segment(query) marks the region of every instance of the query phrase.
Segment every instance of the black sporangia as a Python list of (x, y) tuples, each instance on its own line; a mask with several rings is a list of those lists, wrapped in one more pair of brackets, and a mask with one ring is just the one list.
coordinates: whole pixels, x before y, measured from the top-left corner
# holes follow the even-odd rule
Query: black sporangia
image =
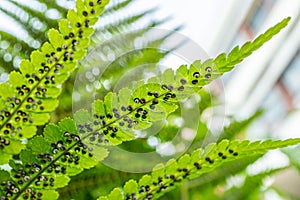
[[(7, 192), (5, 196), (0, 197), (4, 199), (8, 197), (12, 197), (16, 195), (22, 194), (24, 199), (30, 198), (30, 199), (34, 198), (36, 194), (35, 190), (29, 187), (24, 191), (19, 187), (25, 184), (33, 184), (36, 186), (42, 186), (45, 188), (49, 187), (50, 188), (55, 186), (55, 177), (50, 173), (60, 174), (66, 174), (68, 166), (77, 165), (79, 164), (81, 155), (87, 154), (90, 158), (94, 155), (90, 152), (92, 152), (93, 148), (88, 148), (88, 146), (82, 142), (79, 136), (73, 133), (65, 132), (64, 135), (64, 139), (51, 143), (49, 152), (39, 153), (36, 154), (36, 162), (29, 163), (25, 163), (17, 169), (13, 169), (11, 173), (14, 178), (13, 180), (2, 182), (0, 188)], [(1, 140), (0, 139), (1, 143), (6, 143), (6, 140)], [(43, 195), (41, 191), (39, 195), (40, 197)]]
[[(97, 1), (91, 10), (88, 5), (81, 13), (82, 22), (75, 22), (76, 27), (71, 28), (69, 33), (59, 33), (65, 42), (60, 46), (56, 46), (55, 42), (51, 41), (51, 37), (49, 36), (51, 42), (44, 45), (48, 47), (36, 52), (32, 56), (31, 61), (24, 62), (24, 65), (31, 65), (36, 68), (31, 73), (27, 73), (28, 72), (27, 68), (21, 68), (21, 73), (17, 74), (25, 80), (19, 85), (15, 86), (16, 95), (8, 98), (6, 104), (9, 109), (4, 111), (0, 110), (0, 135), (4, 134), (8, 136), (6, 139), (17, 136), (21, 139), (23, 138), (22, 130), (20, 131), (13, 131), (9, 129), (6, 129), (6, 124), (12, 124), (11, 128), (17, 128), (29, 123), (33, 126), (35, 125), (35, 121), (31, 114), (33, 112), (39, 112), (50, 113), (55, 107), (50, 107), (45, 103), (43, 98), (51, 98), (55, 100), (56, 96), (48, 95), (48, 90), (59, 85), (56, 81), (56, 76), (63, 74), (66, 76), (72, 71), (72, 67), (65, 71), (65, 65), (77, 65), (74, 56), (78, 50), (77, 46), (80, 45), (81, 38), (85, 37), (85, 28), (89, 28), (90, 24), (90, 17), (95, 17), (96, 10), (99, 8), (95, 5), (101, 5), (103, 1)], [(24, 112), (26, 116), (20, 116), (18, 112)], [(27, 72), (22, 74), (25, 70)]]

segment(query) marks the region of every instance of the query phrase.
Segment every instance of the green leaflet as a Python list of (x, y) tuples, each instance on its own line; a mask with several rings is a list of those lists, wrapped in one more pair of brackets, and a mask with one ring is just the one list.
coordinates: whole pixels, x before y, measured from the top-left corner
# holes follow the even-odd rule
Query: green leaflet
[[(36, 126), (45, 124), (49, 120), (50, 114), (58, 105), (57, 98), (61, 91), (60, 85), (66, 81), (70, 74), (76, 67), (78, 60), (82, 59), (86, 53), (86, 49), (89, 44), (89, 38), (93, 31), (90, 27), (95, 24), (99, 16), (103, 11), (105, 6), (109, 0), (95, 1), (83, 0), (77, 0), (77, 10), (70, 10), (66, 19), (62, 20), (59, 24), (59, 31), (55, 29), (49, 30), (48, 34), (49, 42), (45, 42), (40, 49), (32, 52), (29, 60), (23, 60), (20, 65), (20, 72), (11, 72), (7, 83), (0, 84), (0, 138), (6, 141), (17, 141), (26, 138), (30, 138), (34, 136), (36, 131)], [(0, 150), (1, 162), (6, 163), (10, 157), (8, 154), (18, 154), (21, 150), (13, 152), (3, 150), (10, 144), (2, 145), (1, 143)]]
[[(142, 199), (146, 198), (151, 199), (155, 199), (174, 188), (174, 186), (182, 184), (184, 181), (199, 177), (206, 174), (212, 173), (217, 169), (221, 168), (224, 164), (245, 158), (262, 155), (266, 153), (269, 150), (275, 149), (297, 144), (300, 142), (300, 139), (290, 139), (282, 141), (273, 141), (269, 140), (262, 142), (255, 142), (251, 143), (248, 141), (232, 141), (224, 140), (217, 144), (208, 145), (206, 149), (200, 149), (195, 151), (191, 154), (186, 154), (177, 161), (173, 160), (169, 161), (165, 166), (161, 164), (153, 169), (152, 175), (145, 175), (140, 179), (139, 184), (132, 180), (127, 182), (124, 187), (122, 199)], [(106, 199), (110, 199), (109, 195)]]
[[(200, 92), (201, 88), (231, 69), (226, 64), (231, 65), (236, 55), (239, 61), (250, 54), (248, 53), (256, 49), (258, 44), (261, 45), (272, 37), (269, 35), (275, 34), (287, 24), (289, 17), (270, 29), (266, 33), (259, 37), (252, 43), (246, 43), (246, 47), (238, 48), (234, 48), (229, 54), (227, 59), (220, 60), (220, 56), (215, 59), (209, 59), (204, 62), (196, 61), (189, 66), (182, 65), (175, 72), (171, 69), (164, 71), (161, 77), (153, 77), (149, 79), (146, 84), (143, 80), (137, 82), (130, 88), (121, 89), (117, 94), (111, 92), (106, 95), (103, 100), (96, 100), (93, 105), (93, 110), (91, 115), (84, 111), (75, 115), (75, 121), (82, 134), (89, 133), (84, 137), (90, 137), (90, 144), (104, 144), (117, 145), (125, 141), (131, 140), (135, 137), (134, 130), (143, 130), (148, 128), (157, 121), (165, 119), (168, 115), (176, 110), (178, 106), (178, 102), (189, 97), (194, 94)], [(89, 134), (93, 131), (93, 135)], [(245, 49), (247, 46), (247, 52)]]
[(215, 63), (218, 67), (219, 71), (222, 73), (229, 71), (234, 67), (234, 65), (240, 62), (246, 57), (250, 55), (256, 50), (262, 46), (265, 42), (269, 41), (272, 37), (278, 33), (285, 27), (286, 27), (289, 22), (291, 18), (289, 17), (282, 21), (266, 31), (265, 33), (256, 38), (253, 42), (249, 42), (245, 43), (242, 47), (237, 46), (227, 55), (224, 53), (220, 55), (215, 59)]
[[(27, 150), (22, 150), (20, 153), (20, 162), (9, 161), (9, 165), (14, 169), (10, 173), (11, 177), (8, 182), (7, 175), (3, 183), (0, 187), (2, 191), (13, 183), (15, 188), (11, 190), (7, 191), (10, 195), (5, 194), (6, 197), (10, 196), (11, 199), (16, 199), (21, 196), (34, 196), (34, 193), (41, 192), (44, 196), (46, 191), (54, 195), (52, 199), (58, 194), (53, 190), (66, 186), (70, 180), (69, 176), (73, 176), (83, 171), (83, 169), (89, 169), (95, 166), (99, 161), (104, 159), (108, 155), (107, 150), (103, 149), (102, 147), (96, 146), (92, 149), (85, 144), (84, 140), (79, 137), (74, 120), (69, 119), (65, 119), (57, 125), (51, 124), (47, 125), (44, 133), (44, 137), (36, 136), (28, 141)], [(29, 190), (36, 192), (28, 192)]]
[[(65, 186), (69, 180), (69, 176), (78, 174), (85, 168), (91, 168), (100, 160), (106, 157), (107, 151), (98, 144), (116, 145), (124, 141), (134, 139), (134, 130), (146, 129), (154, 122), (164, 119), (167, 115), (175, 111), (178, 102), (199, 91), (200, 88), (232, 68), (222, 67), (219, 57), (215, 60), (209, 59), (203, 63), (196, 61), (190, 67), (182, 66), (175, 72), (171, 70), (166, 70), (160, 79), (156, 77), (149, 79), (148, 83), (140, 82), (130, 89), (121, 89), (118, 94), (114, 93), (107, 94), (103, 101), (99, 100), (94, 102), (92, 116), (86, 111), (80, 111), (74, 116), (75, 120), (65, 119), (57, 125), (48, 125), (45, 129), (44, 137), (37, 136), (29, 141), (27, 150), (21, 151), (20, 156), (22, 164), (12, 161), (8, 164), (13, 168), (10, 182), (6, 182), (3, 187), (10, 186), (11, 182), (17, 185), (14, 191), (8, 191), (11, 198), (16, 199), (22, 195), (34, 195), (26, 189), (41, 191), (48, 187), (50, 192), (56, 194), (53, 189)], [(124, 189), (126, 198), (134, 198), (137, 194), (142, 197), (162, 194), (164, 190), (169, 190), (184, 178), (192, 178), (211, 171), (226, 161), (233, 161), (237, 156), (242, 157), (250, 154), (257, 155), (263, 154), (266, 150), (298, 143), (299, 139), (295, 140), (258, 142), (249, 144), (249, 140), (241, 142), (224, 140), (220, 143), (208, 145), (205, 149), (196, 151), (190, 155), (185, 155), (177, 161), (173, 160), (169, 162), (167, 167), (161, 164), (153, 172), (151, 176), (146, 176), (138, 182), (130, 181), (126, 184)], [(84, 55), (84, 51), (78, 51), (78, 53), (63, 55), (63, 59), (72, 61), (61, 69), (61, 65), (55, 67), (65, 72), (57, 75), (54, 79), (45, 77), (45, 83), (39, 78), (22, 76), (23, 72), (32, 73), (42, 73), (36, 70), (44, 55), (48, 58), (47, 63), (51, 65), (60, 60), (50, 53), (55, 48), (66, 48), (59, 47), (61, 38), (57, 31), (53, 30), (49, 33), (50, 43), (46, 43), (42, 48), (42, 52), (36, 51), (32, 53), (31, 61), (23, 61), (21, 70), (22, 74), (12, 73), (10, 78), (14, 80), (0, 85), (6, 92), (1, 92), (1, 97), (7, 97), (11, 101), (16, 101), (16, 105), (10, 106), (13, 111), (16, 106), (23, 107), (26, 103), (33, 103), (33, 99), (25, 98), (16, 99), (10, 98), (18, 89), (20, 97), (26, 93), (31, 94), (33, 90), (39, 92), (35, 97), (47, 101), (47, 105), (41, 109), (41, 104), (37, 107), (38, 111), (30, 112), (30, 116), (22, 111), (18, 115), (22, 116), (16, 122), (21, 122), (23, 132), (25, 127), (35, 127), (39, 123), (43, 124), (50, 111), (51, 107), (55, 106), (55, 94), (59, 94), (59, 89), (55, 91), (56, 84), (64, 81), (75, 66), (73, 61), (80, 58)], [(269, 30), (265, 37), (258, 38), (259, 42), (253, 43), (253, 45), (261, 45), (263, 41), (267, 41), (270, 36), (283, 27), (283, 22)], [(234, 58), (248, 55), (255, 47), (247, 53), (239, 54), (239, 48), (235, 48), (224, 62), (231, 64), (236, 62)], [(4, 111), (2, 127), (10, 128), (5, 125), (16, 113), (9, 111)], [(62, 32), (79, 28), (83, 25), (72, 21), (69, 27), (60, 27)], [(107, 197), (111, 199), (119, 199), (123, 195), (121, 189), (116, 189)], [(34, 82), (40, 82), (44, 86), (39, 90), (34, 86), (28, 88), (26, 84), (34, 84), (27, 78), (34, 78)], [(68, 20), (81, 20), (74, 10), (68, 13)], [(88, 151), (92, 151), (82, 142), (88, 142), (91, 147), (97, 152), (94, 156)], [(25, 84), (25, 88), (16, 88), (15, 81)], [(43, 73), (50, 73), (52, 69), (43, 66)], [(2, 98), (0, 104), (7, 107), (7, 99)], [(52, 101), (47, 97), (48, 88), (52, 93)], [(24, 124), (29, 120), (32, 125)], [(165, 176), (165, 172), (173, 174)], [(16, 184), (21, 180), (24, 184)], [(92, 13), (102, 13), (98, 10)], [(246, 47), (251, 49), (251, 43)], [(96, 23), (93, 18), (91, 24)], [(83, 47), (88, 43), (83, 42)], [(51, 87), (46, 85), (51, 83)]]

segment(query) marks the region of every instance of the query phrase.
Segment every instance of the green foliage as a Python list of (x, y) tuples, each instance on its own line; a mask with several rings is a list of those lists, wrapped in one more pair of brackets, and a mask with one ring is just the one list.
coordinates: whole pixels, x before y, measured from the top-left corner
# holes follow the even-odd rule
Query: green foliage
[(252, 52), (256, 50), (261, 47), (264, 43), (271, 39), (272, 37), (278, 33), (285, 27), (286, 27), (291, 18), (289, 17), (288, 17), (273, 27), (268, 30), (263, 34), (262, 34), (258, 37), (252, 42), (249, 42), (245, 43), (242, 47), (236, 46), (226, 57), (226, 53), (222, 54), (217, 57), (215, 62), (217, 66), (221, 69), (220, 72), (224, 72), (228, 71), (234, 67), (234, 65), (240, 62), (246, 57), (252, 54)]
[[(222, 54), (214, 59), (209, 59), (203, 62), (199, 60), (188, 66), (184, 65), (175, 70), (167, 69), (159, 75), (149, 78), (146, 82), (142, 76), (140, 81), (114, 92), (102, 89), (97, 92), (102, 98), (93, 102), (91, 111), (81, 110), (75, 113), (74, 119), (66, 118), (55, 124), (47, 124), (41, 133), (37, 135), (37, 128), (49, 122), (50, 115), (59, 104), (58, 97), (63, 89), (71, 90), (60, 86), (69, 80), (79, 60), (86, 57), (86, 50), (105, 38), (100, 35), (122, 33), (122, 30), (155, 10), (149, 10), (140, 14), (135, 14), (97, 29), (91, 44), (90, 37), (96, 31), (89, 27), (95, 25), (108, 0), (77, 0), (75, 8), (68, 11), (51, 0), (46, 4), (56, 9), (63, 15), (67, 13), (67, 19), (62, 19), (57, 26), (56, 20), (46, 18), (44, 14), (15, 1), (14, 4), (44, 23), (46, 27), (55, 27), (48, 31), (46, 38), (43, 34), (45, 30), (29, 31), (32, 36), (38, 37), (42, 45), (40, 49), (32, 52), (29, 60), (22, 60), (19, 72), (12, 71), (9, 76), (9, 81), (0, 84), (0, 164), (7, 164), (12, 170), (0, 170), (0, 199), (59, 199), (59, 192), (68, 185), (72, 177), (81, 174), (85, 178), (83, 170), (97, 169), (98, 178), (104, 178), (103, 172), (110, 175), (117, 174), (113, 170), (105, 171), (104, 167), (97, 164), (107, 157), (109, 146), (113, 146), (136, 139), (136, 131), (145, 130), (159, 122), (167, 119), (172, 114), (176, 115), (180, 102), (198, 93), (203, 100), (199, 106), (201, 112), (210, 105), (207, 94), (201, 89), (213, 80), (218, 78), (256, 50), (286, 26), (290, 18), (285, 19), (254, 40), (240, 47), (235, 47), (228, 55)], [(291, 139), (283, 141), (271, 141), (259, 142), (220, 140), (219, 144), (212, 143), (203, 148), (182, 156), (177, 160), (172, 159), (165, 165), (161, 163), (154, 168), (151, 174), (135, 177), (124, 175), (120, 182), (125, 182), (126, 177), (135, 178), (126, 182), (123, 188), (115, 188), (106, 196), (99, 197), (99, 199), (155, 199), (178, 186), (186, 180), (198, 178), (198, 185), (204, 187), (205, 183), (213, 181), (217, 182), (226, 178), (225, 172), (229, 174), (243, 170), (247, 165), (269, 150), (298, 144), (300, 139)], [(174, 32), (171, 32), (161, 37), (148, 41), (143, 51), (137, 51), (114, 62), (103, 76), (103, 80), (110, 79), (114, 85), (122, 75), (138, 65), (148, 62), (157, 63), (169, 53), (146, 47), (158, 47)], [(251, 122), (255, 115), (247, 120), (232, 124), (223, 131), (221, 138), (231, 138)], [(124, 0), (110, 7), (104, 15), (109, 15), (129, 5), (132, 1)], [(144, 29), (131, 32), (130, 37), (135, 38), (148, 32), (149, 28), (165, 21), (150, 22)], [(20, 16), (11, 11), (0, 9), (17, 21), (21, 20)], [(121, 41), (122, 37), (111, 41), (107, 45), (112, 48)], [(18, 42), (22, 48), (33, 50), (27, 42)], [(90, 67), (99, 60), (88, 59), (90, 63), (83, 63), (84, 67)], [(15, 39), (15, 36), (2, 32), (1, 37)], [(205, 133), (197, 134), (196, 140), (204, 139)], [(120, 61), (127, 67), (120, 67)], [(174, 130), (167, 128), (166, 133)], [(21, 57), (27, 57), (25, 51)], [(90, 177), (86, 180), (91, 180), (96, 177)], [(124, 48), (128, 48), (127, 43)], [(49, 42), (44, 41), (48, 38)]]
[[(87, 148), (86, 144), (83, 143), (78, 135), (77, 136), (76, 126), (73, 120), (65, 119), (58, 124), (58, 126), (51, 124), (46, 127), (44, 133), (44, 137), (37, 136), (28, 141), (27, 150), (22, 150), (20, 154), (20, 159), (21, 163), (19, 162), (10, 161), (10, 165), (13, 169), (10, 176), (14, 178), (2, 185), (3, 188), (9, 187), (12, 183), (15, 184), (16, 189), (12, 190), (11, 197), (16, 200), (22, 194), (23, 198), (34, 193), (28, 192), (28, 190), (33, 191), (40, 192), (44, 194), (45, 190), (49, 191), (58, 188), (66, 186), (70, 180), (68, 176), (73, 176), (79, 173), (84, 169), (89, 169), (94, 166), (108, 154), (102, 147)], [(94, 150), (95, 154), (90, 153)], [(71, 132), (67, 132), (68, 129)]]
[[(233, 141), (223, 140), (217, 144), (214, 143), (207, 145), (205, 149), (199, 149), (190, 154), (186, 154), (177, 160), (172, 159), (167, 162), (166, 165), (160, 164), (154, 168), (151, 175), (146, 175), (141, 178), (138, 184), (132, 180), (129, 181), (125, 184), (121, 199), (142, 199), (146, 198), (155, 199), (168, 192), (178, 185), (187, 180), (193, 179), (212, 172), (216, 169), (222, 167), (222, 165), (228, 162), (236, 160), (238, 158), (245, 158), (253, 156), (262, 155), (269, 150), (286, 147), (286, 146), (298, 144), (300, 139), (291, 139), (283, 141), (273, 141), (269, 140), (262, 142), (260, 141), (251, 143), (248, 141)], [(108, 199), (114, 200), (110, 193)]]
[[(50, 29), (48, 33), (49, 41), (42, 45), (41, 50), (37, 50), (32, 52), (29, 60), (23, 60), (20, 65), (20, 72), (11, 71), (8, 82), (0, 84), (0, 105), (1, 109), (0, 118), (0, 138), (6, 141), (5, 145), (1, 145), (0, 155), (6, 158), (3, 162), (7, 162), (10, 157), (6, 154), (18, 154), (23, 147), (25, 146), (21, 144), (20, 140), (30, 138), (34, 136), (36, 132), (36, 126), (43, 125), (49, 121), (50, 113), (57, 107), (58, 103), (57, 97), (61, 92), (60, 85), (64, 83), (76, 66), (78, 61), (85, 56), (87, 47), (89, 46), (90, 36), (94, 31), (89, 27), (96, 23), (98, 15), (102, 13), (107, 0), (100, 3), (94, 2), (90, 5), (81, 1), (77, 1), (77, 10), (69, 10), (67, 19), (60, 20), (59, 27), (59, 31), (55, 29)], [(14, 148), (5, 148), (9, 146)]]

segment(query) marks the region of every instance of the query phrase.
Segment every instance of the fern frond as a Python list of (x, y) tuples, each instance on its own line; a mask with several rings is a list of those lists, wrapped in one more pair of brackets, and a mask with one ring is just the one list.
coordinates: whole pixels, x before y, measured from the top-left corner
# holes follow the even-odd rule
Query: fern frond
[[(68, 11), (68, 19), (61, 20), (59, 26), (59, 31), (55, 29), (51, 29), (48, 34), (49, 42), (44, 43), (40, 50), (32, 52), (29, 60), (23, 60), (20, 65), (20, 72), (11, 72), (9, 78), (9, 82), (0, 84), (0, 137), (7, 142), (0, 151), (1, 157), (5, 154), (18, 154), (23, 147), (21, 140), (25, 138), (30, 138), (35, 135), (36, 130), (36, 126), (45, 124), (49, 119), (50, 114), (57, 106), (58, 102), (57, 98), (61, 91), (60, 85), (68, 78), (70, 74), (75, 68), (78, 60), (82, 59), (86, 55), (86, 50), (89, 44), (89, 36), (93, 33), (93, 29), (89, 27), (95, 24), (98, 19), (97, 17), (103, 12), (104, 5), (109, 1), (84, 1), (79, 0), (77, 3), (77, 9)], [(14, 146), (13, 150), (9, 148), (3, 148), (7, 146)]]
[(246, 57), (250, 55), (256, 50), (262, 46), (265, 42), (269, 41), (272, 37), (278, 33), (285, 27), (286, 27), (289, 22), (291, 18), (289, 17), (288, 17), (273, 27), (269, 29), (263, 34), (262, 34), (258, 37), (252, 42), (250, 42), (250, 41), (246, 43), (241, 47), (237, 46), (231, 50), (231, 52), (227, 55), (224, 53), (218, 56), (215, 60), (216, 65), (217, 65), (219, 70), (221, 73), (229, 71), (238, 63), (239, 63)]
[(249, 165), (250, 164), (255, 162), (260, 156), (261, 155), (254, 155), (256, 156), (251, 156), (244, 158), (239, 159), (239, 158), (236, 159), (227, 163), (222, 164), (221, 167), (219, 167), (210, 173), (201, 175), (200, 177), (190, 181), (187, 183), (189, 187), (190, 188), (194, 188), (198, 190), (200, 188), (204, 188), (209, 185), (214, 184), (212, 185), (216, 185), (223, 181), (228, 177), (239, 173), (246, 169)]
[(144, 175), (139, 181), (131, 180), (126, 183), (123, 190), (116, 188), (107, 196), (98, 198), (99, 200), (136, 199), (156, 199), (165, 193), (170, 191), (175, 188), (175, 186), (182, 184), (184, 181), (200, 177), (205, 174), (211, 173), (224, 164), (235, 160), (264, 154), (269, 150), (275, 149), (297, 144), (300, 142), (300, 139), (288, 139), (290, 140), (278, 141), (274, 141), (268, 140), (264, 142), (259, 141), (252, 143), (248, 141), (232, 141), (224, 140), (217, 144), (214, 143), (209, 145), (204, 149), (199, 149), (193, 152), (191, 155), (187, 154), (184, 155), (177, 161), (173, 159), (169, 161), (166, 165), (160, 164), (154, 168), (151, 175)]
[[(155, 122), (165, 118), (177, 109), (178, 102), (194, 94), (199, 92), (201, 88), (215, 79), (221, 76), (223, 68), (215, 64), (214, 60), (210, 59), (202, 63), (196, 60), (189, 68), (185, 65), (178, 68), (175, 73), (172, 69), (167, 69), (162, 73), (161, 78), (155, 77), (149, 78), (147, 83), (140, 81), (134, 84), (131, 89), (127, 88), (121, 89), (117, 94), (111, 92), (107, 94), (103, 100), (96, 100), (93, 106), (93, 111), (91, 116), (88, 112), (79, 112), (75, 117), (77, 124), (81, 124), (83, 133), (89, 133), (86, 137), (92, 138), (92, 143), (98, 144), (97, 137), (99, 137), (99, 141), (116, 145), (128, 140), (132, 140), (135, 136), (132, 129), (141, 130), (148, 128)], [(281, 26), (282, 22), (276, 26), (267, 31), (268, 32), (273, 29), (277, 30)], [(88, 130), (83, 124), (89, 124)], [(89, 132), (98, 132), (92, 136)]]
[(83, 171), (83, 169), (89, 169), (94, 166), (100, 161), (107, 156), (107, 151), (100, 147), (88, 148), (86, 144), (82, 141), (77, 132), (76, 125), (72, 119), (65, 119), (58, 124), (58, 126), (51, 124), (46, 127), (44, 133), (44, 137), (38, 136), (35, 137), (30, 140), (27, 145), (27, 149), (22, 150), (19, 157), (21, 162), (10, 161), (9, 164), (12, 168), (10, 172), (10, 178), (6, 177), (0, 177), (1, 184), (0, 197), (7, 199), (17, 199), (21, 197), (24, 199), (38, 197), (56, 199), (58, 195), (55, 189), (66, 186), (70, 179), (69, 176), (73, 176)]

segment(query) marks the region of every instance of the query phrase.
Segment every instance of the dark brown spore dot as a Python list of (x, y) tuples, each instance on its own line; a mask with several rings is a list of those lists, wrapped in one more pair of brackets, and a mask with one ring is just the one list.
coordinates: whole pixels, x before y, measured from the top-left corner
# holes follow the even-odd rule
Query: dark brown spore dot
[(145, 98), (141, 98), (140, 101), (143, 105), (144, 104), (146, 103), (146, 99)]
[(174, 88), (173, 85), (169, 85), (168, 88), (171, 92)]
[(194, 165), (198, 170), (201, 169), (201, 165), (197, 162), (194, 162)]
[(18, 95), (23, 96), (24, 94), (24, 92), (23, 91), (19, 91), (18, 94)]
[(29, 84), (33, 84), (34, 82), (34, 80), (32, 79), (30, 79), (28, 80)]
[(33, 98), (29, 97), (28, 99), (27, 97), (27, 102), (32, 103), (33, 102)]
[(160, 87), (164, 90), (168, 89), (167, 85), (163, 85)]
[(155, 98), (158, 98), (159, 97), (159, 93), (158, 92), (154, 92), (154, 94), (153, 94)]
[(234, 156), (238, 156), (238, 152), (234, 152), (233, 155)]
[(231, 149), (227, 150), (230, 151), (228, 152), (232, 154), (234, 151)]
[(180, 83), (184, 85), (184, 83), (185, 85), (187, 81), (185, 79), (181, 79), (180, 82)]
[(11, 115), (10, 112), (5, 112), (5, 116), (8, 117)]
[(132, 111), (133, 109), (133, 107), (129, 105), (127, 108), (128, 111)]
[(198, 79), (197, 81), (196, 79), (192, 81), (192, 84), (196, 85), (197, 83), (198, 85)]
[(155, 99), (151, 102), (154, 104), (158, 104), (158, 100), (156, 99)]
[(211, 78), (211, 74), (207, 74), (206, 73), (205, 78), (209, 79), (207, 78)]
[(198, 72), (194, 72), (193, 75), (194, 78), (199, 78), (200, 77), (200, 73)]
[(117, 132), (118, 130), (117, 126), (116, 128), (115, 126), (112, 130), (113, 132)]
[(150, 109), (154, 110), (155, 109), (155, 105), (153, 104), (151, 104), (150, 107)]
[(87, 11), (83, 11), (82, 14), (84, 16), (88, 16), (88, 12)]
[(212, 68), (210, 67), (206, 67), (205, 71), (207, 72), (211, 72), (212, 70)]
[(121, 110), (124, 111), (126, 111), (126, 107), (125, 106), (121, 106)]
[(179, 88), (178, 86), (178, 91), (183, 91), (184, 90), (184, 86), (180, 86)]

